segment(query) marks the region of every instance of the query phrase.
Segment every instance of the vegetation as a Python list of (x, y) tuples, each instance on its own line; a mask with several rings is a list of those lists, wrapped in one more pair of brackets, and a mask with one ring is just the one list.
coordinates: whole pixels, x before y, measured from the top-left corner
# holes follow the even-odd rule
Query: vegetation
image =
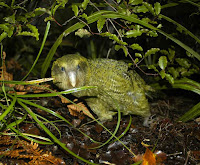
[[(129, 63), (130, 68), (135, 69), (147, 82), (155, 91), (162, 90), (166, 92), (177, 89), (190, 91), (195, 98), (200, 96), (199, 68), (200, 60), (199, 21), (198, 17), (200, 4), (199, 0), (182, 0), (178, 1), (168, 0), (161, 1), (145, 0), (123, 0), (101, 1), (79, 0), (75, 1), (61, 0), (48, 1), (26, 0), (22, 1), (16, 0), (0, 0), (0, 32), (1, 54), (1, 109), (0, 123), (1, 135), (7, 135), (25, 139), (40, 144), (51, 145), (55, 143), (73, 156), (88, 164), (94, 164), (99, 162), (93, 162), (78, 155), (67, 147), (65, 143), (59, 140), (62, 136), (62, 132), (56, 122), (63, 122), (71, 128), (77, 131), (96, 145), (93, 149), (103, 147), (113, 140), (118, 140), (134, 157), (138, 156), (120, 140), (128, 131), (131, 126), (131, 119), (129, 120), (124, 132), (118, 135), (119, 127), (121, 118), (119, 109), (117, 125), (113, 132), (107, 128), (89, 114), (86, 107), (76, 102), (76, 100), (72, 101), (62, 94), (69, 94), (77, 91), (96, 87), (83, 87), (71, 90), (59, 92), (54, 91), (49, 85), (41, 85), (37, 84), (47, 80), (25, 81), (40, 78), (50, 77), (51, 62), (65, 54), (79, 52), (84, 56), (90, 58), (113, 58), (119, 60), (123, 60)], [(53, 97), (58, 96), (67, 102), (79, 106), (78, 110), (92, 118), (111, 135), (105, 142), (93, 140), (87, 133), (77, 128), (67, 119), (44, 105), (37, 103), (36, 98)], [(173, 120), (185, 122), (196, 119), (200, 114), (200, 101), (181, 116)], [(37, 127), (45, 132), (45, 136), (22, 132), (22, 126), (28, 123), (37, 123)], [(11, 153), (1, 152), (1, 155), (12, 157)], [(3, 145), (11, 144), (12, 139), (8, 139)], [(43, 111), (49, 115), (43, 116), (38, 109)], [(53, 128), (57, 133), (52, 133), (48, 127)], [(143, 161), (150, 161), (144, 155)], [(33, 161), (38, 162), (39, 157), (35, 157)], [(19, 157), (15, 155), (14, 158), (25, 158), (26, 156)], [(30, 149), (32, 151), (33, 143), (32, 142)], [(62, 162), (59, 158), (54, 160)], [(17, 148), (17, 153), (22, 153)], [(51, 157), (51, 163), (55, 157)], [(146, 153), (151, 152), (147, 149)], [(33, 150), (39, 152), (36, 148)]]

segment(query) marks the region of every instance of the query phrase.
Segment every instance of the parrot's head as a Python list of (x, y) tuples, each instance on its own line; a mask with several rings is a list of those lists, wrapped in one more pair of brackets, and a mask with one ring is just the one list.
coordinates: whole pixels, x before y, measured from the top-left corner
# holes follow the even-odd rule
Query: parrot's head
[(89, 71), (89, 67), (87, 59), (82, 56), (78, 53), (74, 54), (72, 54), (66, 55), (56, 60), (53, 64), (52, 68), (52, 72), (51, 72), (54, 84), (58, 86), (60, 88), (65, 90), (83, 86), (85, 85), (86, 79)]

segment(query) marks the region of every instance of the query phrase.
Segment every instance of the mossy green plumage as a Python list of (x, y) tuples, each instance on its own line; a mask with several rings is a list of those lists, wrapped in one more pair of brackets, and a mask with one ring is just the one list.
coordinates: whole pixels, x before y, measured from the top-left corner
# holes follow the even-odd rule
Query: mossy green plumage
[(112, 116), (117, 112), (115, 111), (119, 108), (124, 115), (131, 114), (139, 115), (145, 117), (150, 116), (150, 113), (148, 101), (145, 95), (145, 90), (146, 86), (143, 80), (137, 73), (132, 70), (128, 70), (128, 66), (125, 62), (109, 59), (87, 59), (77, 53), (78, 54), (74, 54), (66, 55), (58, 59), (53, 63), (52, 72), (53, 82), (60, 88), (65, 90), (77, 87), (86, 86), (97, 86), (97, 88), (90, 89), (73, 93), (74, 96), (84, 98), (91, 109), (99, 118), (101, 120), (105, 120), (112, 119)]

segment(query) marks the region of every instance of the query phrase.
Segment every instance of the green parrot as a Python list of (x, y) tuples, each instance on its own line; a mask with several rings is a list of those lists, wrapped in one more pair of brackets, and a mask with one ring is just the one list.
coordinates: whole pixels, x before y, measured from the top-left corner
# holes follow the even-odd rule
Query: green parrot
[(52, 73), (53, 83), (63, 90), (65, 90), (85, 86), (98, 86), (95, 88), (89, 89), (73, 93), (74, 96), (81, 98), (83, 98), (91, 109), (98, 117), (101, 121), (110, 120), (119, 108), (123, 115), (133, 114), (141, 116), (147, 118), (150, 116), (150, 111), (148, 101), (145, 94), (145, 89), (148, 88), (143, 79), (133, 70), (129, 70), (128, 65), (124, 62), (111, 59), (87, 59), (78, 53), (66, 55), (56, 60), (53, 64), (52, 69)]

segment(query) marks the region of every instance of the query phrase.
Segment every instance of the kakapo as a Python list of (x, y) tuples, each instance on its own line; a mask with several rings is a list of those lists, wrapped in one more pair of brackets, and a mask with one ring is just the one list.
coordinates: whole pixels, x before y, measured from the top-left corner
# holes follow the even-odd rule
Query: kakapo
[(113, 115), (116, 114), (118, 107), (123, 114), (124, 115), (133, 114), (148, 118), (150, 115), (149, 105), (145, 93), (146, 86), (144, 81), (134, 70), (129, 70), (128, 65), (124, 62), (111, 59), (105, 59), (101, 58), (97, 59), (88, 59), (82, 56), (78, 53), (66, 55), (56, 60), (53, 64), (52, 69), (52, 73), (53, 83), (57, 85), (60, 88), (64, 90), (85, 86), (98, 86), (95, 88), (89, 89), (73, 93), (73, 95), (80, 98), (84, 98), (88, 105), (91, 109), (98, 117), (102, 121), (112, 119)]

